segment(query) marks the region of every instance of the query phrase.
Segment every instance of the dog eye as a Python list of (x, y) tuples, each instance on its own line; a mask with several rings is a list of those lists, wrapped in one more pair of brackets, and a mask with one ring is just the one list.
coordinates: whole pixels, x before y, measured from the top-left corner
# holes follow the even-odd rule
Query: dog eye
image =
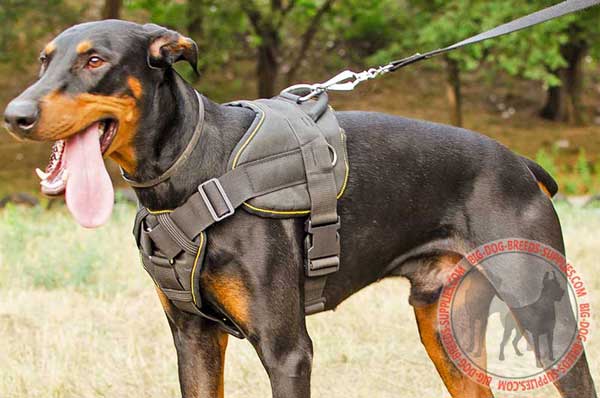
[(45, 55), (41, 55), (39, 58), (39, 59), (41, 66), (39, 74), (40, 77), (44, 72), (47, 66), (48, 62), (48, 57)]
[(98, 56), (93, 56), (89, 58), (87, 63), (86, 66), (87, 68), (94, 69), (99, 67), (103, 65), (105, 61), (101, 58)]

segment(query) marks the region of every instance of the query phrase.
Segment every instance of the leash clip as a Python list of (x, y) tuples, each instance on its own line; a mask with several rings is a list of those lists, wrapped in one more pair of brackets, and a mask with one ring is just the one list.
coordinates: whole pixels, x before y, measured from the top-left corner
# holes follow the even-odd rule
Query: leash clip
[(393, 65), (386, 65), (376, 68), (372, 68), (358, 73), (350, 70), (346, 70), (326, 81), (322, 83), (310, 84), (300, 84), (294, 85), (283, 90), (283, 93), (291, 92), (301, 90), (309, 93), (297, 99), (300, 102), (305, 102), (327, 91), (350, 91), (354, 90), (356, 86), (364, 81), (376, 78), (390, 71), (392, 66)]

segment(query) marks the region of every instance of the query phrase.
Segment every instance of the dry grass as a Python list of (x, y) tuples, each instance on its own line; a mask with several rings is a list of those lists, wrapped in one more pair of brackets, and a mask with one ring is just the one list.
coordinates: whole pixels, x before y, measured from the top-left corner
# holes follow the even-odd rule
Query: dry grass
[[(175, 353), (167, 324), (149, 279), (140, 267), (130, 233), (133, 208), (119, 205), (110, 225), (97, 231), (85, 231), (76, 227), (64, 210), (49, 212), (11, 208), (0, 213), (0, 372), (0, 397), (179, 397), (176, 370)], [(419, 342), (411, 308), (407, 304), (408, 284), (401, 280), (389, 280), (368, 288), (354, 296), (333, 313), (319, 314), (308, 319), (309, 329), (315, 345), (315, 361), (313, 373), (313, 397), (439, 397), (448, 396)], [(600, 288), (600, 277), (596, 270), (597, 251), (600, 247), (600, 211), (560, 208), (570, 256), (586, 276), (589, 289), (597, 292)], [(248, 342), (231, 339), (227, 357), (226, 392), (227, 397), (268, 397), (270, 393), (267, 377)], [(596, 382), (600, 384), (600, 340), (593, 339), (587, 348)], [(595, 295), (596, 308), (600, 308), (599, 295)], [(596, 311), (596, 324), (600, 320)]]

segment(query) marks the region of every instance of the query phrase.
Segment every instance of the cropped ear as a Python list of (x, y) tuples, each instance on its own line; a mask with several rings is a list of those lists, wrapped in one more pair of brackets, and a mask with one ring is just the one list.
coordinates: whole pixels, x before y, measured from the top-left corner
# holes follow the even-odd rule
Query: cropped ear
[(148, 62), (151, 67), (156, 68), (164, 68), (172, 66), (176, 62), (184, 60), (190, 63), (195, 73), (198, 74), (197, 68), (198, 48), (196, 43), (191, 39), (182, 35), (175, 31), (167, 29), (157, 25), (151, 24), (147, 24), (143, 26), (147, 31), (150, 38), (148, 50)]

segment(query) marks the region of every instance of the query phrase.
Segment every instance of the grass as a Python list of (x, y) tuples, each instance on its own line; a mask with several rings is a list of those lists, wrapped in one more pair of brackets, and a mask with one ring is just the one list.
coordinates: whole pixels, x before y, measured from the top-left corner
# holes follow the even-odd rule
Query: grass
[[(175, 353), (168, 326), (149, 278), (141, 268), (130, 232), (134, 211), (130, 205), (118, 204), (111, 222), (100, 230), (88, 231), (76, 226), (64, 208), (50, 211), (9, 207), (0, 213), (0, 397), (64, 398), (69, 397), (179, 397)], [(315, 348), (312, 391), (315, 397), (448, 397), (419, 341), (412, 311), (407, 302), (409, 286), (405, 280), (387, 280), (363, 290), (341, 305), (337, 312), (315, 315), (307, 320)], [(596, 209), (583, 210), (560, 206), (559, 210), (570, 257), (585, 276), (588, 290), (600, 291), (600, 276), (597, 271), (597, 251), (600, 246), (600, 211)], [(225, 380), (227, 397), (270, 397), (268, 379), (250, 344), (231, 338), (228, 350)], [(596, 383), (600, 383), (600, 340), (593, 337), (587, 348)], [(600, 309), (600, 296), (594, 296), (595, 309)], [(542, 394), (545, 398), (557, 396), (553, 391)], [(594, 312), (596, 326), (600, 320), (600, 316)]]

